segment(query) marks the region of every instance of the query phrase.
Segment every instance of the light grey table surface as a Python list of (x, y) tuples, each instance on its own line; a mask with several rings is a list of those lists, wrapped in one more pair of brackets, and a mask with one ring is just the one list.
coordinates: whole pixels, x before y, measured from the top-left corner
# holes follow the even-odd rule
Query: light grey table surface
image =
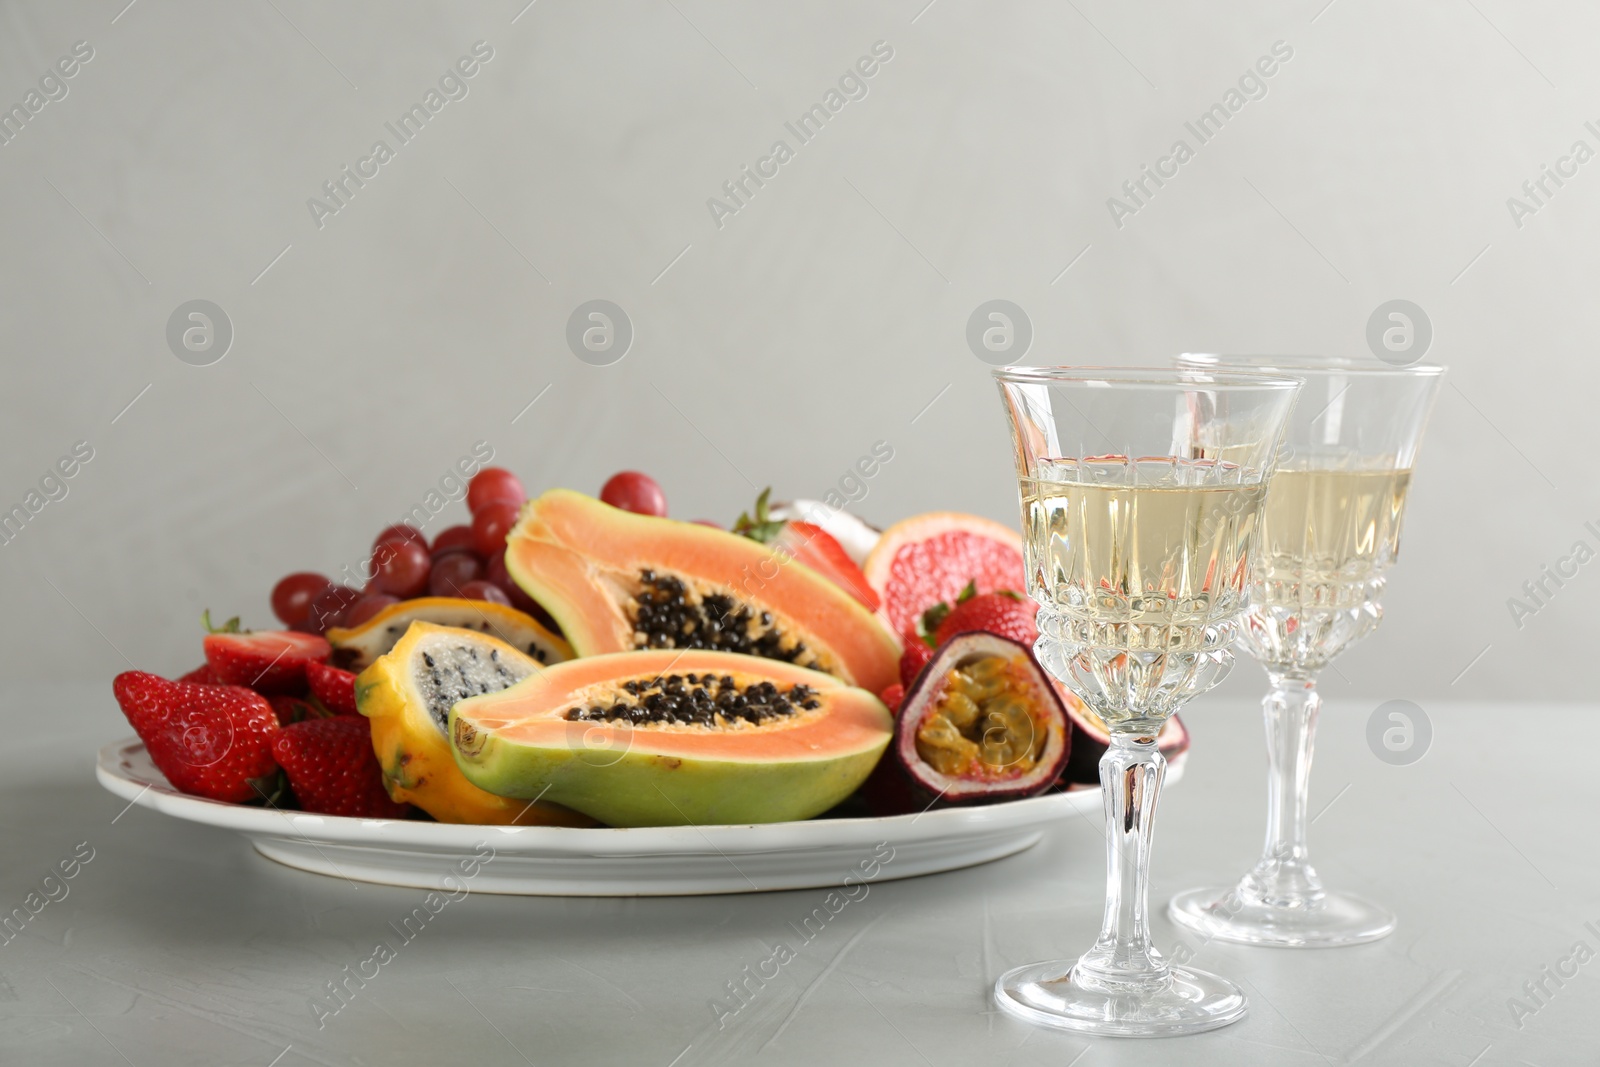
[[(1333, 704), (1324, 716), (1313, 793), (1313, 851), (1328, 882), (1387, 901), (1402, 917), (1398, 933), (1374, 945), (1322, 951), (1264, 950), (1188, 940), (1198, 964), (1240, 981), (1250, 996), (1250, 1016), (1222, 1032), (1156, 1041), (1094, 1039), (1033, 1028), (994, 1013), (988, 994), (995, 975), (1014, 964), (1082, 952), (1099, 925), (1104, 843), (1097, 822), (1073, 815), (1029, 852), (979, 868), (874, 886), (803, 946), (789, 930), (821, 901), (823, 890), (699, 898), (567, 899), (473, 895), (450, 906), (321, 1029), (311, 1003), (425, 894), (290, 871), (256, 855), (242, 837), (125, 806), (93, 781), (95, 748), (128, 733), (104, 683), (0, 688), (1, 911), (21, 906), (61, 861), (93, 853), (21, 932), (0, 946), (0, 1065), (27, 1065), (580, 1064), (692, 1067), (703, 1064), (1288, 1064), (1592, 1065), (1600, 1062), (1600, 965), (1575, 946), (1600, 953), (1600, 867), (1593, 819), (1600, 802), (1600, 717), (1594, 707), (1433, 705), (1431, 750), (1403, 768), (1379, 762), (1364, 741), (1371, 704)], [(1204, 700), (1186, 717), (1196, 738), (1187, 778), (1166, 793), (1157, 826), (1152, 899), (1158, 943), (1172, 949), (1181, 936), (1159, 911), (1173, 891), (1238, 874), (1260, 845), (1264, 758), (1255, 708)], [(731, 1003), (725, 987), (787, 937), (797, 955), (737, 1013), (717, 1024), (713, 1002)], [(1549, 995), (1529, 1000), (1523, 983), (1542, 979)], [(1578, 972), (1556, 983), (1544, 968)]]

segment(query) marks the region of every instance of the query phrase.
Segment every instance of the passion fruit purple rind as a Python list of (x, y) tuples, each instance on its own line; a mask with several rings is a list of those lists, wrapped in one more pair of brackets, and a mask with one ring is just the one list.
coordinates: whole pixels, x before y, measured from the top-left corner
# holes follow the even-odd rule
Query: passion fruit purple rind
[(914, 785), (942, 803), (973, 803), (1029, 797), (1047, 791), (1059, 778), (1069, 756), (1072, 733), (1066, 711), (1051, 681), (1025, 646), (996, 634), (976, 631), (954, 635), (939, 648), (908, 689), (898, 715), (891, 751), (893, 760)]
[[(1064, 782), (1082, 784), (1097, 784), (1099, 780), (1099, 761), (1109, 745), (1110, 739), (1102, 721), (1091, 711), (1081, 706), (1067, 709), (1071, 725), (1072, 742), (1063, 777)], [(1170, 762), (1186, 752), (1190, 746), (1189, 733), (1178, 715), (1174, 714), (1163, 725), (1157, 737), (1158, 750)]]

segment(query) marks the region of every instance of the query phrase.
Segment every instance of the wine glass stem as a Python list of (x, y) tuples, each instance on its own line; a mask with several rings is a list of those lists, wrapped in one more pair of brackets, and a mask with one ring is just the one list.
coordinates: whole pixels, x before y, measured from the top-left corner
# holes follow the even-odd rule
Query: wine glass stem
[(1247, 894), (1263, 902), (1306, 903), (1322, 896), (1322, 885), (1310, 863), (1307, 838), (1309, 785), (1316, 725), (1321, 703), (1314, 673), (1285, 673), (1269, 671), (1270, 689), (1263, 701), (1263, 708), (1269, 760), (1267, 833), (1261, 859), (1245, 880)]
[(1166, 764), (1153, 735), (1115, 731), (1099, 765), (1107, 827), (1107, 889), (1102, 929), (1095, 945), (1082, 957), (1074, 971), (1074, 981), (1106, 992), (1136, 992), (1159, 988), (1170, 982), (1170, 970), (1151, 945), (1148, 915), (1148, 872), (1151, 844), (1151, 828)]

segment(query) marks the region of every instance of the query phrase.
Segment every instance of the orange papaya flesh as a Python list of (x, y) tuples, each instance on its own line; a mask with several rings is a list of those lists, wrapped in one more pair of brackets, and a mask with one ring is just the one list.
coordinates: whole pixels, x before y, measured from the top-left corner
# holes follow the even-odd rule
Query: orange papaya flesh
[(650, 648), (693, 648), (755, 655), (829, 673), (848, 683), (878, 692), (898, 679), (899, 640), (872, 613), (838, 585), (783, 551), (728, 532), (695, 524), (625, 512), (578, 493), (557, 488), (529, 502), (507, 541), (506, 566), (513, 579), (554, 617), (578, 657)]
[(836, 805), (862, 784), (889, 744), (894, 720), (875, 695), (822, 673), (758, 657), (704, 650), (648, 650), (584, 657), (547, 669), (506, 690), (461, 701), (451, 711), (450, 736), (459, 768), (477, 786), (509, 798), (549, 798), (613, 826), (760, 823), (809, 818)]

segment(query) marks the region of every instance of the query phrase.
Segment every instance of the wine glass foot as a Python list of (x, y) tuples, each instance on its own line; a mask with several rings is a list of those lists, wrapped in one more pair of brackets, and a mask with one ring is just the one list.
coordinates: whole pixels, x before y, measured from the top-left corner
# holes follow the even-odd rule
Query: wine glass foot
[(1395, 929), (1397, 918), (1386, 909), (1357, 895), (1340, 892), (1325, 892), (1315, 903), (1280, 904), (1242, 900), (1236, 887), (1194, 889), (1175, 896), (1169, 904), (1169, 917), (1178, 925), (1213, 939), (1267, 947), (1334, 947), (1365, 943), (1383, 938)]
[(1082, 986), (1071, 979), (1076, 959), (1027, 965), (1004, 973), (995, 984), (994, 995), (997, 1006), (1009, 1015), (1037, 1025), (1105, 1036), (1126, 1037), (1163, 1037), (1202, 1032), (1231, 1024), (1246, 1015), (1247, 1003), (1243, 992), (1235, 984), (1207, 972), (1172, 966), (1171, 981), (1155, 992), (1107, 992)]

